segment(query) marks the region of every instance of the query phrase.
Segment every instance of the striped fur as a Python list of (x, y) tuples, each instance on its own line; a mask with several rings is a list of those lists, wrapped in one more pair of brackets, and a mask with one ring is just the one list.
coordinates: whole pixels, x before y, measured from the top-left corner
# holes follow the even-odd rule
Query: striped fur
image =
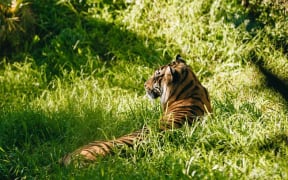
[[(169, 64), (161, 67), (155, 71), (151, 78), (146, 81), (144, 85), (147, 95), (152, 99), (160, 98), (162, 108), (164, 113), (160, 121), (160, 125), (159, 130), (162, 131), (169, 129), (182, 127), (186, 123), (191, 124), (200, 116), (202, 116), (206, 113), (213, 112), (210, 104), (210, 100), (207, 89), (203, 86), (201, 84), (192, 70), (181, 57), (180, 55), (176, 55), (176, 60)], [(113, 152), (113, 148), (125, 145), (132, 146), (137, 142), (142, 141), (149, 132), (149, 130), (145, 127), (142, 129), (113, 140), (103, 141), (95, 141), (86, 145), (67, 155), (60, 160), (62, 164), (66, 165), (70, 164), (73, 160), (81, 158), (87, 161), (92, 161), (96, 160), (97, 156), (104, 156)]]
[(186, 121), (190, 125), (198, 116), (202, 116), (206, 113), (211, 113), (212, 111), (209, 95), (207, 89), (201, 84), (196, 76), (193, 72), (190, 66), (187, 65), (180, 55), (176, 55), (176, 60), (169, 64), (161, 67), (155, 71), (151, 78), (147, 80), (144, 86), (148, 96), (153, 99), (160, 97), (162, 109), (164, 113), (161, 122), (160, 130), (164, 130), (174, 128), (180, 128)]
[(131, 147), (137, 142), (142, 141), (145, 137), (145, 135), (149, 133), (149, 129), (145, 127), (142, 128), (142, 129), (129, 134), (123, 136), (114, 140), (102, 141), (95, 141), (83, 146), (71, 153), (65, 156), (60, 160), (60, 164), (62, 164), (66, 166), (70, 164), (70, 163), (74, 161), (79, 164), (83, 165), (88, 162), (95, 161), (97, 156), (104, 156), (112, 153), (114, 148), (117, 147), (126, 146), (124, 145)]

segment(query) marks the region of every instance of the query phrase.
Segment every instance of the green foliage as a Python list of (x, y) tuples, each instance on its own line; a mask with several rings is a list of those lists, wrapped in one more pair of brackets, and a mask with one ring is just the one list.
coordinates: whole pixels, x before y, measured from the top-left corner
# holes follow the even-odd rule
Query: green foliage
[[(283, 1), (265, 1), (251, 0), (248, 7), (242, 7), (239, 1), (218, 0), (214, 1), (166, 1), (58, 0), (26, 0), (20, 9), (26, 7), (33, 19), (33, 30), (26, 30), (21, 14), (8, 14), (0, 13), (1, 33), (7, 30), (7, 19), (15, 16), (20, 17), (16, 27), (24, 28), (30, 35), (22, 39), (23, 31), (6, 33), (7, 36), (0, 36), (1, 48), (0, 81), (0, 179), (109, 179), (274, 179), (287, 179), (288, 127), (287, 97), (279, 90), (270, 88), (268, 73), (274, 74), (285, 85), (288, 77), (287, 58), (287, 3)], [(210, 92), (213, 106), (213, 114), (206, 117), (192, 126), (162, 133), (156, 131), (161, 112), (158, 101), (152, 103), (144, 97), (143, 84), (156, 67), (171, 61), (179, 53), (184, 57)], [(66, 154), (85, 144), (94, 140), (112, 139), (141, 128), (145, 123), (153, 132), (136, 149), (120, 149), (112, 156), (104, 157), (85, 168), (61, 167), (57, 161)], [(5, 1), (5, 12), (13, 6)], [(13, 38), (4, 42), (2, 38), (8, 36)], [(0, 11), (4, 12), (3, 7), (1, 2)]]
[(16, 52), (28, 50), (28, 46), (29, 46), (28, 42), (32, 40), (33, 34), (34, 28), (33, 28), (35, 21), (33, 14), (31, 11), (29, 4), (22, 0), (12, 0), (10, 1), (5, 1), (0, 3), (0, 50), (1, 48), (0, 56), (6, 55), (10, 55), (12, 51)]

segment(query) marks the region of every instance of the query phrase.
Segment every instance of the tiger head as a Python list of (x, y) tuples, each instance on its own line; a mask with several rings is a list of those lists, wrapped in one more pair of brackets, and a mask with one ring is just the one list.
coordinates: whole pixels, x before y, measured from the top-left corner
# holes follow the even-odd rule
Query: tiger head
[(170, 97), (174, 92), (178, 90), (177, 89), (187, 77), (190, 68), (182, 58), (180, 55), (176, 55), (176, 60), (166, 65), (159, 67), (154, 73), (144, 84), (145, 89), (147, 94), (149, 98), (154, 99), (160, 97), (161, 103), (162, 105), (166, 104)]

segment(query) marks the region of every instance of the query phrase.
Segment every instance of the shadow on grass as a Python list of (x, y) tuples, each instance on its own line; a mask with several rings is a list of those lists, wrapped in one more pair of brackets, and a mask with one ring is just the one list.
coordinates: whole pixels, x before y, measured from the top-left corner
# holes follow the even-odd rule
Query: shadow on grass
[[(103, 0), (93, 4), (90, 4), (85, 1), (67, 1), (60, 2), (57, 0), (43, 1), (30, 0), (31, 4), (31, 9), (36, 18), (35, 27), (34, 41), (29, 43), (25, 41), (20, 44), (26, 47), (16, 55), (14, 49), (8, 49), (6, 53), (10, 53), (11, 59), (25, 59), (26, 56), (32, 57), (36, 62), (38, 66), (43, 65), (47, 66), (47, 74), (48, 78), (55, 75), (60, 76), (63, 70), (83, 70), (89, 59), (93, 59), (95, 69), (100, 68), (95, 57), (99, 57), (102, 63), (108, 63), (112, 60), (116, 61), (121, 60), (127, 61), (127, 63), (136, 63), (151, 66), (160, 60), (164, 61), (171, 60), (171, 58), (164, 49), (162, 39), (152, 39), (144, 35), (139, 35), (127, 29), (118, 22), (114, 21), (117, 15), (117, 11), (123, 10), (129, 6), (122, 1)], [(109, 21), (99, 18), (92, 18), (93, 13), (88, 13), (89, 8), (94, 12), (101, 11), (108, 6), (108, 11), (112, 17)]]
[(27, 110), (28, 109), (19, 111), (15, 110), (10, 112), (3, 112), (0, 116), (0, 163), (0, 179), (16, 179), (20, 177), (37, 175), (37, 171), (34, 167), (42, 167), (50, 163), (51, 159), (58, 151), (59, 145), (63, 143), (67, 126), (67, 122), (63, 121), (59, 121), (59, 119), (48, 117), (42, 112), (39, 111)]
[(260, 59), (255, 59), (256, 57), (253, 58), (253, 54), (252, 57), (252, 62), (260, 71), (265, 77), (266, 79), (266, 83), (267, 87), (271, 88), (275, 91), (279, 93), (286, 101), (287, 103), (288, 101), (288, 82), (287, 82), (283, 80), (275, 74), (274, 74), (263, 66), (264, 61)]
[[(63, 112), (52, 113), (48, 115), (44, 112), (40, 110), (27, 109), (21, 110), (15, 110), (8, 112), (3, 112), (0, 116), (0, 179), (15, 179), (21, 177), (32, 177), (43, 176), (49, 168), (47, 169), (51, 164), (54, 170), (60, 165), (57, 165), (58, 159), (68, 152), (69, 152), (84, 144), (96, 139), (105, 139), (105, 134), (101, 130), (105, 131), (105, 128), (111, 128), (112, 125), (108, 126), (109, 121), (103, 121), (105, 115), (111, 117), (108, 111), (100, 107), (98, 108), (84, 110), (85, 117), (79, 117), (79, 114), (75, 113), (71, 110)], [(128, 128), (126, 131), (130, 131)]]
[[(248, 13), (247, 18), (249, 19), (249, 23), (247, 26), (247, 31), (253, 36), (256, 31), (254, 30), (264, 30), (264, 26), (270, 26), (271, 28), (275, 28), (277, 19), (274, 17), (283, 17), (282, 21), (286, 18), (282, 16), (287, 13), (287, 9), (285, 9), (284, 2), (275, 2), (271, 1), (269, 5), (265, 5), (260, 2), (250, 5), (247, 10)], [(273, 74), (269, 69), (265, 68), (264, 64), (265, 60), (263, 57), (257, 57), (256, 53), (252, 52), (249, 54), (252, 56), (251, 60), (254, 65), (256, 65), (260, 71), (266, 78), (266, 83), (268, 87), (272, 89), (281, 94), (281, 95), (288, 103), (288, 81), (283, 79), (287, 77), (281, 77), (277, 74)], [(283, 35), (273, 33), (269, 32), (268, 36), (270, 40), (270, 44), (287, 56), (288, 54), (288, 42), (285, 34)]]
[[(24, 41), (18, 46), (23, 46), (20, 51), (7, 47), (7, 61), (13, 61), (16, 59), (24, 60), (28, 57), (34, 61), (36, 65), (44, 68), (41, 78), (46, 80), (41, 85), (41, 89), (34, 90), (38, 87), (30, 87), (32, 96), (26, 92), (28, 99), (33, 99), (41, 94), (43, 91), (55, 77), (61, 77), (64, 71), (74, 70), (80, 72), (80, 71), (88, 74), (102, 68), (105, 63), (109, 70), (109, 65), (112, 66), (118, 61), (122, 61), (127, 64), (127, 68), (131, 64), (137, 64), (145, 66), (155, 67), (155, 63), (160, 61), (170, 61), (171, 59), (169, 55), (161, 50), (163, 39), (152, 39), (144, 35), (140, 35), (128, 30), (122, 25), (112, 20), (108, 22), (103, 19), (90, 17), (87, 13), (89, 7), (85, 1), (76, 1), (78, 0), (67, 1), (49, 0), (27, 0), (32, 12), (35, 16), (35, 28), (33, 32), (34, 41), (30, 42)], [(101, 0), (97, 2), (99, 6), (93, 7), (95, 11), (101, 11), (103, 7), (109, 5), (109, 13), (111, 13), (112, 17), (116, 17), (118, 11), (128, 7), (122, 1)], [(9, 105), (10, 97), (5, 97), (6, 89), (3, 89), (3, 97), (4, 101), (0, 104), (1, 108)], [(14, 85), (12, 89), (20, 93), (24, 92), (22, 87)], [(0, 51), (0, 56), (4, 57)], [(0, 70), (2, 65), (0, 62)], [(30, 69), (38, 69), (34, 67)], [(20, 97), (13, 97), (15, 99)]]
[(263, 140), (265, 141), (258, 146), (258, 147), (260, 151), (273, 151), (275, 155), (279, 155), (286, 156), (286, 151), (283, 152), (283, 147), (288, 147), (288, 134), (286, 133), (282, 133), (269, 137), (265, 137), (267, 138)]
[[(226, 12), (224, 16), (227, 23), (233, 23), (237, 27), (245, 23), (245, 29), (251, 36), (255, 36), (259, 30), (265, 30), (265, 27), (271, 26), (271, 29), (277, 28), (281, 28), (278, 22), (282, 21), (283, 22), (287, 20), (286, 14), (288, 13), (288, 9), (285, 6), (285, 2), (280, 1), (278, 2), (268, 0), (267, 2), (263, 2), (259, 1), (249, 3), (246, 7), (243, 7), (238, 3), (239, 8), (236, 16), (234, 13), (236, 12)], [(284, 29), (284, 31), (280, 32), (285, 34), (280, 34), (268, 32), (267, 34), (270, 40), (271, 44), (277, 49), (281, 50), (284, 54), (288, 54), (288, 48), (287, 33)]]
[[(248, 23), (245, 26), (247, 32), (253, 37), (260, 31), (266, 31), (265, 27), (267, 26), (272, 28), (273, 30), (276, 26), (276, 21), (279, 20), (274, 17), (282, 17), (282, 21), (285, 21), (285, 17), (284, 14), (287, 13), (287, 10), (282, 2), (272, 2), (271, 0), (270, 4), (266, 4), (262, 2), (258, 2), (250, 3), (248, 7), (238, 7), (243, 9), (238, 12), (241, 16), (235, 16), (234, 14), (228, 13), (224, 15), (227, 23), (233, 23), (237, 27), (245, 23), (248, 19)], [(281, 94), (288, 104), (288, 83), (285, 77), (281, 77), (278, 75), (273, 73), (268, 69), (264, 66), (265, 58), (257, 56), (257, 54), (254, 49), (248, 52), (250, 61), (255, 65), (266, 78), (266, 83), (267, 87), (271, 88), (275, 91)], [(274, 46), (274, 48), (280, 51), (287, 56), (288, 54), (288, 42), (286, 38), (288, 34), (284, 35), (280, 33), (266, 32), (267, 36), (268, 36), (270, 41), (269, 45)]]

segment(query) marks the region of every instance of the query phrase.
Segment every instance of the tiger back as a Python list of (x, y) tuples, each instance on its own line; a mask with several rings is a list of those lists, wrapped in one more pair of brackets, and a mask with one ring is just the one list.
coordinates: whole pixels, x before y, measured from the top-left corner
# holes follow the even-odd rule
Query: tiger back
[(161, 105), (164, 114), (162, 115), (160, 130), (182, 127), (185, 122), (189, 122), (187, 123), (190, 124), (198, 118), (196, 117), (202, 116), (206, 113), (211, 113), (212, 111), (209, 94), (207, 90), (200, 82), (197, 77), (192, 70), (190, 66), (189, 67), (180, 55), (176, 55), (176, 60), (167, 65), (159, 67), (155, 72), (144, 84), (146, 92), (149, 97), (153, 99), (160, 97)]

